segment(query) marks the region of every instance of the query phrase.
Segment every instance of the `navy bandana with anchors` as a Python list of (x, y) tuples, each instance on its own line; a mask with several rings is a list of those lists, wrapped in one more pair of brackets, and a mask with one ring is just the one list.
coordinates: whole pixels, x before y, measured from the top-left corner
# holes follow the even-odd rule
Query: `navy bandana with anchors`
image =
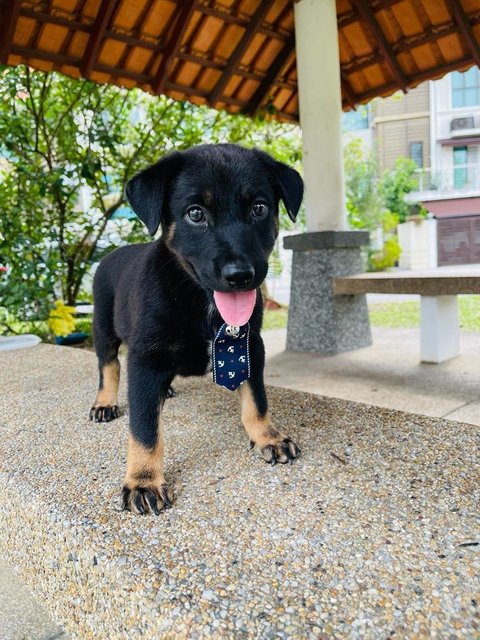
[(216, 334), (212, 347), (213, 377), (214, 382), (230, 390), (235, 390), (250, 377), (250, 367), (249, 336), (250, 328), (249, 323), (240, 327), (231, 326), (224, 323)]

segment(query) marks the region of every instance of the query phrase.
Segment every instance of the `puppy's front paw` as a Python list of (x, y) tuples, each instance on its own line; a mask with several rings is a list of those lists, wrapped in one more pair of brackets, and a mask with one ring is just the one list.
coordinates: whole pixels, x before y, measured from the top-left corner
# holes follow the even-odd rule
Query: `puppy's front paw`
[(159, 486), (137, 487), (131, 488), (124, 484), (122, 492), (122, 509), (136, 514), (145, 515), (152, 514), (159, 515), (161, 511), (171, 507), (173, 498), (171, 492), (165, 483)]
[(96, 422), (108, 422), (117, 418), (120, 416), (119, 406), (115, 404), (114, 405), (98, 406), (93, 406), (90, 411), (89, 418), (90, 420), (94, 420)]
[(274, 465), (278, 463), (285, 464), (299, 457), (301, 453), (300, 449), (293, 440), (288, 437), (284, 437), (278, 441), (261, 446), (251, 441), (250, 448), (254, 448), (267, 463)]

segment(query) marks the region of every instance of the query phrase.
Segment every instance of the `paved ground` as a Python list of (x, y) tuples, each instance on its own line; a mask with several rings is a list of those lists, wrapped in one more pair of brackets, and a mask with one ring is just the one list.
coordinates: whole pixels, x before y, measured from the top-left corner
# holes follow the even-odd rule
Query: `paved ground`
[[(275, 423), (299, 441), (303, 455), (294, 465), (269, 467), (246, 450), (247, 440), (239, 424), (237, 399), (206, 380), (177, 383), (178, 396), (166, 404), (167, 478), (176, 492), (175, 506), (160, 517), (141, 518), (118, 512), (118, 490), (123, 476), (127, 417), (102, 426), (86, 421), (96, 382), (96, 364), (92, 353), (41, 344), (33, 349), (2, 354), (0, 373), (0, 548), (5, 560), (47, 606), (51, 615), (76, 639), (262, 638), (477, 638), (479, 633), (480, 557), (478, 428), (469, 425), (280, 389), (269, 390)], [(120, 404), (125, 408), (124, 386)]]
[(67, 640), (67, 637), (59, 626), (53, 622), (50, 616), (44, 608), (19, 579), (7, 566), (4, 562), (0, 561), (0, 640)]
[(422, 364), (419, 360), (420, 339), (418, 329), (390, 329), (372, 328), (373, 346), (332, 357), (285, 352), (286, 330), (265, 331), (264, 338), (268, 355), (266, 373), (267, 384), (382, 406), (393, 409), (418, 413), (429, 416), (448, 418), (480, 425), (480, 333), (461, 333), (461, 356), (440, 364)]

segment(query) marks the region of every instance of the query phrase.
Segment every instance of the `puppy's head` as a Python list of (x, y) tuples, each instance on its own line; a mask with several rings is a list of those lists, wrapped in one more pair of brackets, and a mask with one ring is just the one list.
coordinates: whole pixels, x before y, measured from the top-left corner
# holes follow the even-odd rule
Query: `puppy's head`
[(205, 289), (218, 292), (251, 291), (259, 286), (267, 275), (268, 262), (278, 231), (278, 212), (279, 200), (283, 201), (291, 219), (295, 220), (303, 195), (303, 181), (296, 171), (258, 150), (250, 150), (231, 144), (199, 146), (184, 152), (174, 152), (135, 176), (127, 185), (127, 196), (131, 206), (153, 236), (161, 224), (165, 241), (187, 271)]

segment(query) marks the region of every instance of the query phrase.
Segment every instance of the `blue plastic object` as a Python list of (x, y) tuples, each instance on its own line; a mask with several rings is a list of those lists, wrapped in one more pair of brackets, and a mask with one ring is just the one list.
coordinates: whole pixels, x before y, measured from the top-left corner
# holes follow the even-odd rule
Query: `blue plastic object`
[(89, 334), (82, 332), (74, 332), (64, 337), (62, 336), (55, 336), (55, 344), (66, 346), (75, 344), (79, 344), (85, 341), (89, 336)]

